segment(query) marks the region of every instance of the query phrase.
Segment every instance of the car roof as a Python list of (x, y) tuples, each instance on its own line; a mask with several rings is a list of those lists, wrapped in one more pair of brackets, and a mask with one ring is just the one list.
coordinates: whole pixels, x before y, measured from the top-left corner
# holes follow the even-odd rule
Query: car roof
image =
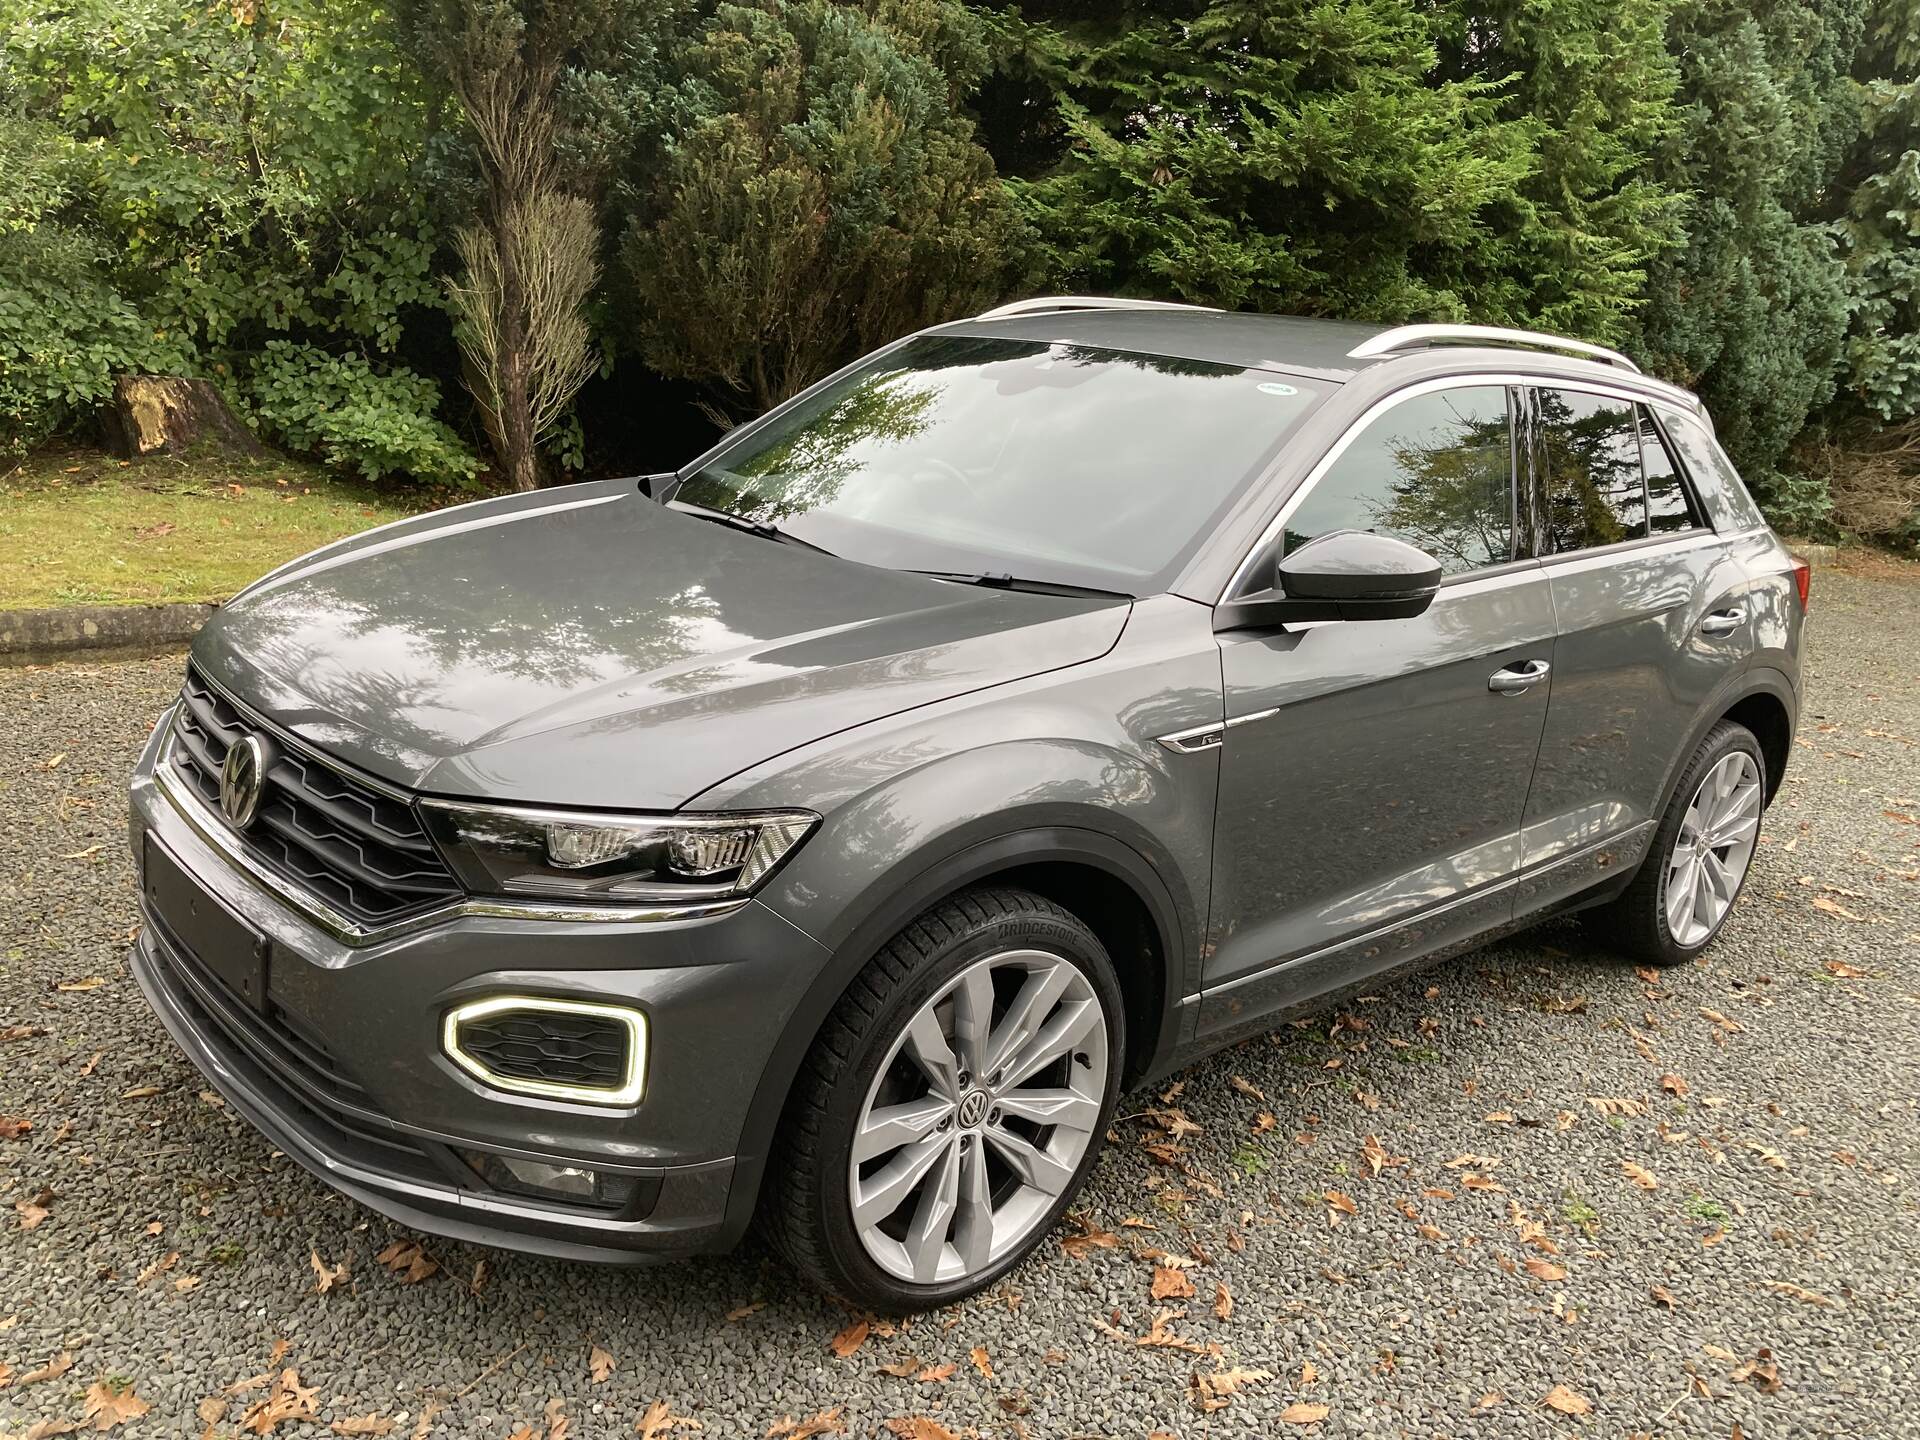
[(1185, 308), (1065, 308), (998, 317), (990, 314), (931, 328), (931, 334), (985, 335), (1090, 346), (1307, 375), (1337, 381), (1349, 380), (1366, 361), (1353, 358), (1350, 352), (1384, 330), (1379, 325), (1303, 317)]
[(1705, 416), (1697, 396), (1642, 372), (1624, 355), (1588, 343), (1540, 333), (1475, 326), (1414, 325), (1396, 326), (1309, 317), (1229, 311), (1151, 301), (1072, 296), (1023, 301), (922, 332), (941, 335), (993, 336), (1087, 346), (1274, 371), (1343, 383), (1368, 370), (1389, 365), (1421, 378), (1456, 371), (1466, 374), (1491, 362), (1512, 366), (1521, 357), (1528, 368), (1568, 378), (1584, 377), (1624, 385)]

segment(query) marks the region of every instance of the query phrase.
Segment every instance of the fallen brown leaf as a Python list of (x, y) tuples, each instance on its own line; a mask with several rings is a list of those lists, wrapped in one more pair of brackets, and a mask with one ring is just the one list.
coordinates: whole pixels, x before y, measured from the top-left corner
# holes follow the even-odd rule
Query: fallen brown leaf
[(1807, 1289), (1791, 1282), (1770, 1280), (1763, 1283), (1770, 1289), (1806, 1303), (1830, 1307), (1834, 1302), (1825, 1295)]
[(1559, 1282), (1566, 1278), (1567, 1272), (1564, 1267), (1534, 1256), (1525, 1260), (1525, 1267), (1529, 1274), (1544, 1282)]
[(1216, 1285), (1213, 1311), (1216, 1317), (1223, 1322), (1230, 1319), (1234, 1310), (1234, 1300), (1226, 1284), (1222, 1282)]
[(346, 1280), (349, 1272), (349, 1261), (344, 1259), (336, 1266), (330, 1267), (318, 1253), (317, 1248), (312, 1248), (310, 1252), (310, 1264), (317, 1277), (314, 1293), (325, 1294)]
[[(636, 1425), (636, 1433), (644, 1440), (657, 1440), (674, 1429), (698, 1430), (702, 1428), (697, 1420), (674, 1414), (666, 1402), (656, 1399), (648, 1407)], [(549, 1432), (549, 1440), (560, 1440)], [(824, 1433), (816, 1430), (813, 1434)]]
[(23, 1230), (32, 1230), (48, 1218), (51, 1204), (56, 1195), (50, 1188), (43, 1187), (33, 1197), (17, 1200), (14, 1207), (19, 1217), (19, 1227)]
[(1161, 1265), (1156, 1265), (1150, 1287), (1151, 1299), (1158, 1300), (1194, 1297), (1196, 1292), (1191, 1278), (1182, 1270)]
[(1329, 1405), (1306, 1402), (1294, 1402), (1280, 1412), (1279, 1419), (1282, 1423), (1297, 1426), (1305, 1426), (1317, 1424), (1325, 1420), (1330, 1412)]
[(1208, 1373), (1195, 1372), (1190, 1376), (1189, 1393), (1194, 1406), (1204, 1413), (1211, 1413), (1229, 1405), (1234, 1397), (1245, 1386), (1261, 1383), (1273, 1378), (1272, 1372), (1264, 1369), (1251, 1369), (1235, 1367)]
[(1659, 1182), (1651, 1171), (1633, 1161), (1623, 1160), (1621, 1164), (1622, 1171), (1640, 1188), (1647, 1191), (1652, 1191), (1658, 1188)]
[(588, 1372), (592, 1381), (597, 1384), (607, 1382), (616, 1367), (615, 1359), (612, 1354), (597, 1344), (592, 1344), (589, 1351), (588, 1362)]
[(1591, 1402), (1565, 1385), (1555, 1385), (1544, 1398), (1542, 1404), (1560, 1413), (1570, 1415), (1586, 1415), (1592, 1410)]
[(439, 1263), (425, 1252), (418, 1242), (396, 1239), (388, 1244), (376, 1257), (377, 1262), (383, 1265), (404, 1284), (417, 1284), (440, 1271)]
[(736, 1308), (727, 1312), (723, 1318), (728, 1322), (736, 1322), (752, 1315), (765, 1308), (767, 1303), (763, 1300), (757, 1300)]
[(979, 1373), (984, 1377), (990, 1379), (994, 1377), (994, 1369), (989, 1355), (985, 1347), (977, 1346), (971, 1349), (969, 1353), (969, 1359)]
[(33, 1129), (32, 1122), (22, 1117), (0, 1116), (0, 1139), (13, 1140), (21, 1138)]
[(860, 1319), (849, 1325), (833, 1337), (829, 1343), (830, 1350), (839, 1358), (847, 1358), (857, 1352), (866, 1341), (871, 1331), (871, 1323), (865, 1319)]
[(347, 1417), (333, 1422), (330, 1428), (334, 1433), (346, 1436), (369, 1436), (382, 1437), (392, 1433), (396, 1423), (390, 1418), (373, 1414), (356, 1417)]
[(63, 1350), (50, 1359), (45, 1365), (21, 1375), (18, 1384), (23, 1387), (62, 1376), (72, 1368), (74, 1357), (70, 1352)]
[(951, 1379), (957, 1371), (958, 1366), (950, 1361), (935, 1365), (930, 1365), (921, 1370), (914, 1378), (918, 1383), (943, 1383)]
[(1671, 1291), (1666, 1287), (1659, 1285), (1652, 1285), (1649, 1294), (1658, 1303), (1663, 1304), (1671, 1310), (1677, 1310), (1677, 1302)]
[(1118, 1244), (1118, 1236), (1101, 1228), (1086, 1214), (1074, 1213), (1066, 1217), (1078, 1227), (1079, 1233), (1064, 1237), (1061, 1242), (1062, 1249), (1070, 1256), (1077, 1259), (1086, 1258), (1095, 1248), (1115, 1248)]
[(315, 1400), (318, 1386), (302, 1386), (297, 1370), (287, 1367), (274, 1378), (269, 1393), (249, 1406), (240, 1418), (239, 1427), (256, 1435), (267, 1435), (285, 1422), (317, 1419)]
[(887, 1429), (902, 1440), (958, 1440), (954, 1433), (936, 1421), (924, 1416), (890, 1418), (884, 1422)]
[(123, 1386), (103, 1378), (90, 1386), (85, 1394), (82, 1416), (83, 1424), (96, 1431), (105, 1431), (145, 1415), (151, 1406), (139, 1397), (130, 1383)]
[(836, 1406), (829, 1410), (822, 1411), (804, 1420), (796, 1420), (790, 1415), (775, 1421), (766, 1433), (767, 1440), (811, 1440), (820, 1435), (846, 1433), (846, 1427), (840, 1418), (843, 1407)]

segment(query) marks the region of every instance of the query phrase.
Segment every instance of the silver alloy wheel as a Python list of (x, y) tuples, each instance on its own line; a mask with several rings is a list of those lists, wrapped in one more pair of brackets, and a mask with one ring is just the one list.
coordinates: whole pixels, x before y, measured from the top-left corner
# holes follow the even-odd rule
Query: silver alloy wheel
[(853, 1224), (867, 1254), (891, 1276), (918, 1284), (949, 1283), (988, 1269), (1031, 1236), (1071, 1181), (1095, 1136), (1106, 1094), (1110, 1043), (1104, 1009), (1088, 977), (1066, 958), (1040, 950), (1012, 950), (974, 961), (918, 1010), (893, 1042), (859, 1113), (848, 1167)]
[(1762, 799), (1760, 775), (1754, 759), (1744, 751), (1733, 751), (1722, 757), (1703, 778), (1686, 811), (1668, 861), (1663, 900), (1672, 940), (1684, 948), (1697, 947), (1713, 935), (1724, 921), (1751, 860), (1757, 838)]

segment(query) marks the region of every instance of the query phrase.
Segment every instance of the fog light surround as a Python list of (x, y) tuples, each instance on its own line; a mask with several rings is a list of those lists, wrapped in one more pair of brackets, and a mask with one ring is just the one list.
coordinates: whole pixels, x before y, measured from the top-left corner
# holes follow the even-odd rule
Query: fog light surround
[(639, 1193), (640, 1178), (630, 1175), (491, 1152), (460, 1150), (461, 1159), (492, 1187), (507, 1193), (556, 1202), (591, 1205), (611, 1209), (625, 1209)]
[[(489, 1087), (509, 1092), (578, 1103), (623, 1107), (637, 1104), (644, 1094), (648, 1041), (647, 1016), (641, 1011), (624, 1005), (523, 995), (498, 995), (457, 1005), (446, 1012), (442, 1027), (442, 1049), (456, 1065)], [(460, 1036), (465, 1025), (513, 1012), (583, 1016), (611, 1022), (625, 1032), (625, 1062), (617, 1084), (605, 1086), (568, 1083), (500, 1073), (462, 1045)]]

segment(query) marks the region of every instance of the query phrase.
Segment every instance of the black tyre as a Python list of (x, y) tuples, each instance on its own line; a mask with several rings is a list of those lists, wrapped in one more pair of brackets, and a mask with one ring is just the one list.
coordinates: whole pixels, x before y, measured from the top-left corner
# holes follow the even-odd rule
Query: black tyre
[(1750, 871), (1766, 796), (1766, 761), (1754, 734), (1736, 722), (1722, 721), (1709, 733), (1685, 767), (1635, 880), (1617, 899), (1588, 913), (1589, 922), (1602, 939), (1632, 958), (1658, 967), (1690, 961), (1709, 945), (1724, 925)]
[(985, 887), (956, 896), (915, 919), (868, 963), (832, 1012), (795, 1081), (765, 1183), (762, 1217), (778, 1252), (813, 1284), (876, 1311), (897, 1313), (942, 1305), (983, 1289), (1018, 1264), (1045, 1237), (1079, 1189), (1099, 1149), (1120, 1088), (1124, 1027), (1121, 994), (1111, 961), (1090, 929), (1062, 907), (1026, 891)]

